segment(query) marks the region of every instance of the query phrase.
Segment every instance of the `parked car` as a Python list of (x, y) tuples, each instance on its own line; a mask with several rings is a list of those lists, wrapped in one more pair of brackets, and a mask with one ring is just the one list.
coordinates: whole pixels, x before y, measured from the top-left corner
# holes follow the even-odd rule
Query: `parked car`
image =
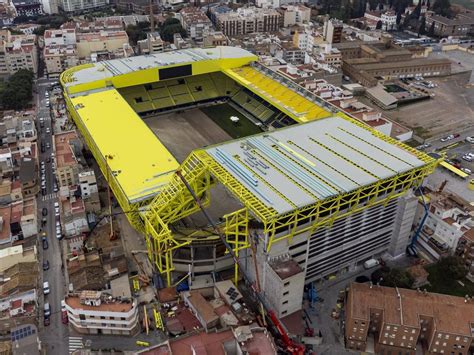
[(461, 168), (460, 170), (469, 175), (473, 174), (472, 173), (472, 170), (471, 170), (467, 168)]
[(474, 137), (469, 136), (465, 138), (465, 141), (469, 143), (474, 144)]
[(43, 237), (42, 240), (42, 244), (43, 250), (44, 250), (48, 249), (49, 245), (48, 246), (48, 241), (46, 237)]
[(46, 260), (44, 261), (43, 262), (43, 271), (45, 271), (49, 270), (49, 262), (50, 261)]
[(45, 207), (43, 208), (42, 209), (42, 214), (43, 216), (47, 216), (48, 212), (47, 208)]
[(49, 302), (45, 302), (44, 305), (44, 315), (45, 317), (49, 317), (51, 314), (51, 308)]
[(445, 142), (451, 140), (455, 138), (455, 136), (451, 134), (452, 135), (449, 135), (440, 139), (442, 141), (440, 142)]
[(462, 159), (467, 161), (470, 162), (474, 159), (470, 156), (471, 155), (466, 154), (462, 156)]
[(46, 132), (48, 135), (51, 131), (50, 128), (46, 128)]
[(50, 317), (46, 317), (45, 315), (44, 320), (44, 326), (49, 326), (50, 324)]
[(46, 281), (44, 282), (43, 283), (43, 294), (46, 295), (50, 293), (49, 283), (50, 282)]

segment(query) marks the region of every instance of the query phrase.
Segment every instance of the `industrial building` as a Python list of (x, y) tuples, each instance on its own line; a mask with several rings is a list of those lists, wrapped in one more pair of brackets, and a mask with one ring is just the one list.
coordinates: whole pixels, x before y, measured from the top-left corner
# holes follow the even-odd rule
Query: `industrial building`
[[(242, 49), (230, 46), (204, 49), (190, 49), (77, 66), (63, 73), (61, 77), (68, 109), (132, 225), (144, 234), (150, 260), (169, 285), (191, 266), (192, 275), (235, 268), (235, 279), (239, 274), (239, 265), (233, 262), (218, 237), (211, 230), (186, 230), (180, 222), (184, 218), (200, 212), (200, 206), (218, 205), (221, 214), (216, 222), (255, 286), (261, 289), (266, 302), (281, 317), (300, 309), (304, 284), (350, 267), (381, 253), (397, 256), (404, 252), (418, 201), (406, 193), (435, 168), (436, 160), (391, 138), (348, 116), (302, 87), (256, 62), (257, 57)], [(214, 103), (228, 99), (268, 127), (287, 127), (195, 150), (180, 164), (147, 126), (142, 117)], [(225, 204), (212, 197), (217, 183), (238, 203)], [(240, 206), (230, 211), (225, 208)], [(191, 193), (199, 199), (199, 205)]]

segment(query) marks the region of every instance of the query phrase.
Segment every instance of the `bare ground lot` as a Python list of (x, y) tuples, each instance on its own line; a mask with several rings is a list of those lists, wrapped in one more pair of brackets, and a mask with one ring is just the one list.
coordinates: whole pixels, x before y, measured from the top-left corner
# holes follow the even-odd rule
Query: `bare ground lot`
[(474, 125), (474, 88), (466, 86), (470, 77), (469, 73), (464, 73), (442, 78), (430, 78), (426, 79), (440, 85), (431, 91), (437, 96), (429, 100), (426, 100), (402, 106), (397, 109), (384, 112), (388, 117), (401, 124), (413, 129), (415, 134), (423, 138), (437, 137), (449, 133), (462, 131), (465, 129)]
[[(192, 150), (204, 147), (208, 145), (224, 142), (232, 139), (230, 136), (199, 109), (193, 109), (177, 113), (177, 112), (146, 118), (144, 121), (176, 159), (181, 162), (187, 157)], [(225, 214), (238, 210), (242, 207), (222, 185), (218, 184), (211, 189), (211, 202), (208, 211), (215, 222)], [(204, 227), (209, 223), (200, 212), (193, 215), (183, 220), (187, 227), (200, 228)]]

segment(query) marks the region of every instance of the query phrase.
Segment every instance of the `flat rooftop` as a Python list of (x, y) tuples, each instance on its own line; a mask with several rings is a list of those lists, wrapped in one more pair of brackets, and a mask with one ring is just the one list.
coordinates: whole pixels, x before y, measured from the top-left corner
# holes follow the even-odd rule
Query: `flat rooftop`
[(80, 117), (85, 129), (91, 137), (103, 160), (105, 155), (109, 155), (108, 164), (118, 184), (131, 203), (132, 202), (155, 195), (162, 187), (168, 183), (172, 175), (179, 166), (178, 162), (156, 137), (143, 121), (116, 90), (110, 89), (71, 98), (72, 103)]
[(187, 49), (133, 57), (103, 61), (94, 64), (81, 67), (75, 67), (79, 70), (73, 70), (66, 72), (67, 76), (65, 86), (67, 87), (109, 78), (142, 70), (196, 62), (201, 61), (223, 59), (253, 57), (253, 54), (241, 48), (226, 46), (211, 48), (197, 48)]
[(281, 214), (312, 204), (319, 200), (347, 192), (425, 165), (423, 161), (411, 153), (395, 145), (385, 142), (370, 131), (340, 117), (331, 117), (282, 129), (269, 133), (264, 133), (206, 148), (205, 151), (239, 182), (255, 195), (263, 204)]

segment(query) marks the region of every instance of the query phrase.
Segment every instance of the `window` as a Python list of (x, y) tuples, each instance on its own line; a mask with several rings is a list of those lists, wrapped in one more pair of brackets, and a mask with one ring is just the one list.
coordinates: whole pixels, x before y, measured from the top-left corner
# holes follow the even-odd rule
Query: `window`
[(81, 320), (85, 320), (86, 319), (84, 314), (79, 314), (80, 321)]
[(284, 284), (284, 288), (285, 287), (289, 286), (290, 282), (285, 282)]
[(284, 304), (282, 305), (288, 304), (288, 300), (285, 301), (281, 303)]
[(282, 315), (284, 315), (288, 312), (286, 310), (282, 312)]
[(449, 335), (447, 333), (445, 336), (446, 341), (448, 338), (449, 340)]
[(99, 318), (104, 319), (105, 319), (105, 316), (102, 316)]
[[(289, 291), (287, 291), (283, 293), (283, 296), (285, 296), (289, 294)], [(357, 325), (357, 322), (356, 323)]]
[(439, 345), (439, 341), (437, 341), (436, 340), (435, 345)]

